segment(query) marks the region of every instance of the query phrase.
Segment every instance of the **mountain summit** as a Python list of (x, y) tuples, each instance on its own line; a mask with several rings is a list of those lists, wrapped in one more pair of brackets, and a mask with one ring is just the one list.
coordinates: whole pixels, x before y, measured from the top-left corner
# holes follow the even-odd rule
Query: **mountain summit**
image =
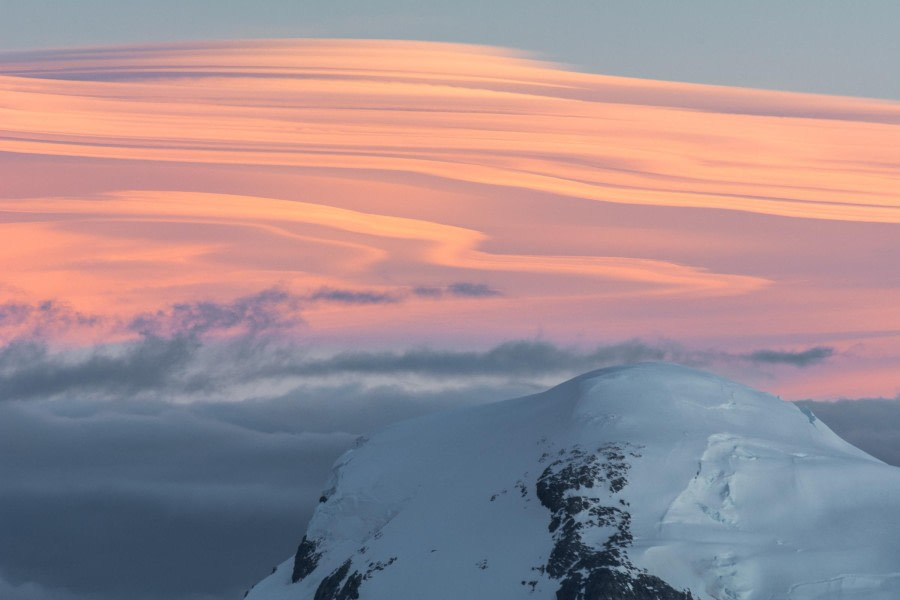
[(249, 600), (546, 599), (569, 600), (852, 600), (895, 600), (900, 597), (900, 472), (845, 442), (809, 412), (774, 397), (712, 375), (674, 365), (644, 364), (594, 371), (532, 396), (402, 422), (364, 441), (340, 458), (296, 554), (250, 591)]

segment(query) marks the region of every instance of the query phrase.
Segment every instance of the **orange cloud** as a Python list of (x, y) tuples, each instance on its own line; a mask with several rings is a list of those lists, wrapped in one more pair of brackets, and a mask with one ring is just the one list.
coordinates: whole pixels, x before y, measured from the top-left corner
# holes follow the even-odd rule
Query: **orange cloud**
[[(11, 243), (0, 250), (0, 261), (24, 267), (7, 273), (7, 282), (51, 298), (78, 294), (69, 275), (80, 280), (101, 305), (105, 296), (119, 293), (127, 302), (140, 303), (125, 296), (145, 296), (148, 283), (159, 289), (204, 284), (211, 286), (226, 285), (229, 279), (258, 279), (260, 270), (280, 271), (279, 277), (306, 287), (339, 282), (352, 285), (370, 281), (371, 270), (388, 269), (405, 283), (413, 285), (424, 268), (442, 268), (460, 272), (520, 273), (532, 276), (572, 276), (589, 280), (609, 279), (651, 285), (643, 294), (735, 295), (759, 289), (768, 283), (763, 278), (715, 273), (666, 261), (622, 257), (530, 255), (485, 252), (480, 247), (488, 236), (476, 230), (418, 219), (383, 215), (306, 202), (199, 192), (127, 191), (92, 199), (36, 198), (3, 202), (5, 214), (26, 216), (25, 222), (9, 223), (4, 228)], [(253, 253), (258, 246), (266, 250), (257, 258)]]
[[(713, 345), (741, 344), (748, 347), (835, 345), (852, 331), (865, 336), (897, 324), (900, 203), (896, 180), (900, 167), (900, 103), (631, 79), (582, 73), (498, 48), (417, 42), (349, 40), (296, 40), (187, 44), (2, 54), (0, 60), (0, 299), (64, 301), (75, 314), (133, 315), (184, 301), (228, 301), (278, 286), (301, 294), (322, 287), (399, 295), (403, 302), (366, 306), (310, 305), (303, 312), (312, 333), (334, 340), (482, 339), (487, 342), (533, 334), (574, 341), (589, 336), (668, 336)], [(441, 290), (458, 281), (502, 292), (472, 299), (443, 293), (440, 300), (407, 293), (416, 288)]]
[(424, 174), (479, 184), (520, 188), (607, 202), (736, 210), (790, 217), (900, 223), (900, 201), (894, 191), (900, 107), (897, 103), (636, 80), (578, 73), (488, 48), (411, 42), (322, 41), (318, 40), (114, 49), (58, 54), (0, 64), (2, 151), (123, 159), (376, 170)]

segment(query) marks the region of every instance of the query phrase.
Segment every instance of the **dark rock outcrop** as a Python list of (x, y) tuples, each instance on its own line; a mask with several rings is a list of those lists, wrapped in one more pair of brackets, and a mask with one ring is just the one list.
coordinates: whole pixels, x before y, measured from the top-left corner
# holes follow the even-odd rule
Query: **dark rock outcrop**
[(292, 575), (292, 582), (296, 583), (306, 577), (315, 570), (318, 564), (321, 554), (318, 550), (318, 543), (304, 536), (298, 548), (294, 561), (294, 565)]
[[(633, 539), (630, 529), (631, 516), (627, 511), (627, 502), (615, 496), (627, 485), (627, 475), (630, 467), (625, 454), (637, 459), (639, 454), (627, 444), (608, 444), (599, 448), (596, 453), (589, 453), (577, 447), (561, 453), (558, 459), (549, 464), (537, 481), (537, 495), (542, 505), (552, 512), (548, 528), (554, 542), (547, 564), (536, 569), (561, 583), (555, 595), (558, 600), (694, 600), (690, 592), (676, 590), (661, 579), (637, 568), (628, 558), (627, 551)], [(599, 548), (585, 542), (583, 534), (588, 530), (599, 527), (612, 529), (611, 535)], [(599, 496), (608, 495), (606, 501)]]

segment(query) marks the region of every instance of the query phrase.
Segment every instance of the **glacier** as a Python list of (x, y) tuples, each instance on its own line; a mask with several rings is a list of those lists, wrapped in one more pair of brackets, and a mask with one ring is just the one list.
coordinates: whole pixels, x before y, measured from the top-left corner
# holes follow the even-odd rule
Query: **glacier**
[(898, 600), (900, 593), (900, 472), (842, 440), (808, 410), (717, 376), (676, 365), (651, 363), (593, 371), (536, 395), (427, 416), (400, 423), (360, 442), (338, 460), (296, 553), (250, 590), (248, 600), (458, 599), (663, 600)]

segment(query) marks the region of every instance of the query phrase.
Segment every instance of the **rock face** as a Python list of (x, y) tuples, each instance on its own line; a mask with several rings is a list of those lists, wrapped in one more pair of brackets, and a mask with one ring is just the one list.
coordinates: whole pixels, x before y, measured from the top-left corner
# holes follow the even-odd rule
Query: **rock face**
[(320, 600), (385, 599), (728, 600), (896, 600), (900, 593), (900, 469), (890, 467), (841, 440), (811, 414), (778, 399), (714, 376), (672, 365), (652, 364), (595, 371), (534, 396), (422, 418), (395, 425), (342, 456), (295, 555), (249, 592), (250, 600)]
[[(551, 517), (548, 529), (554, 542), (547, 563), (538, 570), (561, 583), (555, 595), (558, 600), (606, 599), (639, 600), (688, 600), (693, 597), (688, 591), (677, 591), (660, 579), (635, 567), (628, 558), (628, 549), (633, 540), (630, 528), (631, 516), (628, 510), (628, 502), (618, 495), (628, 484), (627, 475), (630, 465), (628, 460), (642, 457), (625, 443), (604, 445), (592, 452), (576, 447), (564, 452), (543, 471), (537, 481), (536, 492), (541, 504), (550, 511)], [(609, 537), (598, 548), (590, 542), (596, 530), (611, 529)], [(604, 491), (610, 495), (603, 499)], [(528, 584), (538, 584), (537, 579)]]

